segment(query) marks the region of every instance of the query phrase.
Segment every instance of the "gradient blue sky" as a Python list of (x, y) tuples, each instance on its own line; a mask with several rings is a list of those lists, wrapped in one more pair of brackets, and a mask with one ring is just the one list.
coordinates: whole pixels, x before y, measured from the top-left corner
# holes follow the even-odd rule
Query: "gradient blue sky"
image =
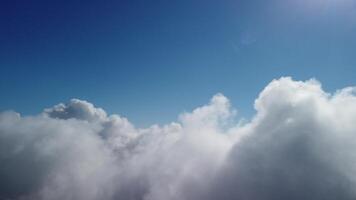
[(328, 92), (345, 86), (356, 85), (356, 0), (209, 0), (149, 1), (145, 0), (79, 1), (1, 1), (0, 12), (0, 110), (15, 110), (24, 114), (39, 113), (44, 108), (72, 98), (78, 98), (90, 101), (111, 113), (117, 113), (127, 117), (136, 124), (144, 126), (154, 123), (164, 123), (175, 120), (178, 114), (205, 103), (216, 93), (221, 92), (229, 98), (242, 116), (250, 117), (253, 113), (253, 101), (268, 82), (281, 76), (291, 76), (295, 79), (305, 80), (314, 77), (321, 81)]

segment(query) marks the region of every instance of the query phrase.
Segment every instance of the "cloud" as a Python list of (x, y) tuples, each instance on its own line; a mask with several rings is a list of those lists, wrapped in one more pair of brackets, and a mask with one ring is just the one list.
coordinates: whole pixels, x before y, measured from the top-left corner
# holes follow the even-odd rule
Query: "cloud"
[(228, 99), (221, 94), (215, 95), (208, 104), (197, 108), (191, 112), (179, 115), (178, 121), (162, 126), (154, 125), (144, 129), (138, 129), (125, 118), (118, 115), (109, 115), (103, 110), (88, 102), (77, 99), (46, 109), (39, 115), (23, 117), (14, 111), (0, 113), (0, 199), (87, 200), (108, 199), (143, 200), (250, 199), (272, 200), (285, 199), (355, 199), (356, 163), (356, 98), (355, 93), (356, 89), (349, 87), (330, 94), (322, 90), (320, 83), (315, 80), (295, 81), (288, 77), (283, 77), (268, 84), (255, 101), (256, 114), (250, 122), (236, 123), (236, 110), (232, 108)]
[(225, 165), (220, 171), (220, 175), (210, 189), (210, 195), (214, 195), (213, 199), (259, 199), (352, 199), (356, 198), (355, 189), (355, 169), (356, 154), (354, 148), (356, 144), (356, 125), (352, 122), (356, 117), (356, 99), (351, 88), (344, 89), (333, 95), (324, 92), (318, 82), (314, 80), (303, 82), (292, 81), (289, 77), (273, 81), (264, 89), (255, 102), (257, 114), (250, 124), (244, 125), (247, 132), (244, 138), (231, 149)]
[(52, 108), (46, 109), (44, 110), (44, 114), (45, 114), (52, 118), (65, 119), (71, 119), (71, 118), (83, 120), (91, 122), (94, 121), (100, 121), (98, 122), (105, 120), (107, 116), (106, 112), (103, 109), (99, 108), (95, 108), (94, 105), (86, 101), (81, 100), (77, 99), (72, 99), (66, 104), (60, 103)]

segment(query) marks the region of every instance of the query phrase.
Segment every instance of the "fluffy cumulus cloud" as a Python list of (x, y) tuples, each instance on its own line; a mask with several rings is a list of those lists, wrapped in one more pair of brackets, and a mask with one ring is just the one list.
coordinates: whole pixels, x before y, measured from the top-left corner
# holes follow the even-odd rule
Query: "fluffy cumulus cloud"
[(320, 83), (315, 80), (310, 80), (303, 82), (286, 77), (275, 80), (268, 84), (255, 101), (256, 114), (250, 121), (242, 123), (236, 121), (236, 111), (232, 108), (228, 99), (221, 94), (215, 95), (208, 104), (197, 108), (191, 112), (179, 115), (178, 121), (162, 126), (154, 125), (144, 129), (137, 128), (125, 118), (118, 115), (109, 115), (103, 110), (86, 101), (75, 99), (44, 110), (40, 115), (22, 117), (19, 113), (11, 111), (0, 113), (0, 199), (43, 200), (110, 200), (114, 199), (133, 200), (194, 200), (199, 199), (216, 200), (220, 199), (259, 200), (300, 199), (356, 199), (356, 89), (349, 87), (330, 94), (322, 90)]

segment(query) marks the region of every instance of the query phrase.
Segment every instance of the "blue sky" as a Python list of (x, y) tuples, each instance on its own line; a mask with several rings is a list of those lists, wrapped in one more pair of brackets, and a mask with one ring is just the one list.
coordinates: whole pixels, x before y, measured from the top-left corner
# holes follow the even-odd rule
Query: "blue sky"
[(281, 76), (291, 76), (295, 79), (305, 80), (314, 77), (321, 81), (325, 89), (332, 92), (336, 89), (356, 84), (356, 2), (352, 0), (263, 0), (153, 1), (136, 0), (104, 1), (2, 1), (0, 8), (0, 110), (12, 109), (24, 114), (40, 113), (43, 108), (74, 98), (85, 99), (105, 109), (110, 113), (117, 113), (127, 117), (132, 121), (142, 126), (154, 123), (164, 123), (175, 120), (178, 114), (205, 103), (215, 94), (220, 92), (227, 96), (235, 107), (240, 111), (240, 115), (250, 117), (253, 113), (253, 101), (268, 82)]

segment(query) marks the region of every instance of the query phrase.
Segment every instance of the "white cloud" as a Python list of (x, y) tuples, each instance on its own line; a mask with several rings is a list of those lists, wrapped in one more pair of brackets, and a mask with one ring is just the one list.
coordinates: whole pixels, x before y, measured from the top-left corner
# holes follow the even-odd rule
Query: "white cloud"
[(16, 112), (4, 112), (0, 114), (0, 199), (44, 199), (48, 200), (67, 199), (83, 200), (112, 199), (174, 200), (215, 199), (355, 199), (356, 163), (356, 102), (355, 89), (350, 87), (338, 91), (333, 95), (323, 91), (319, 82), (312, 80), (302, 82), (286, 77), (271, 82), (261, 93), (254, 103), (258, 114), (249, 122), (244, 124), (234, 124), (235, 111), (231, 106), (229, 100), (221, 94), (215, 95), (209, 103), (188, 113), (180, 114), (178, 122), (160, 126), (154, 125), (146, 129), (138, 129), (125, 118), (117, 115), (107, 115), (105, 111), (88, 102), (72, 98), (69, 103), (57, 105), (36, 116), (22, 117)]
[(77, 99), (72, 99), (66, 104), (60, 103), (52, 108), (46, 109), (44, 110), (44, 114), (45, 114), (52, 118), (65, 119), (69, 119), (73, 118), (87, 121), (91, 122), (94, 121), (104, 121), (107, 116), (106, 112), (103, 109), (99, 108), (95, 108), (94, 105), (86, 101), (81, 100)]

